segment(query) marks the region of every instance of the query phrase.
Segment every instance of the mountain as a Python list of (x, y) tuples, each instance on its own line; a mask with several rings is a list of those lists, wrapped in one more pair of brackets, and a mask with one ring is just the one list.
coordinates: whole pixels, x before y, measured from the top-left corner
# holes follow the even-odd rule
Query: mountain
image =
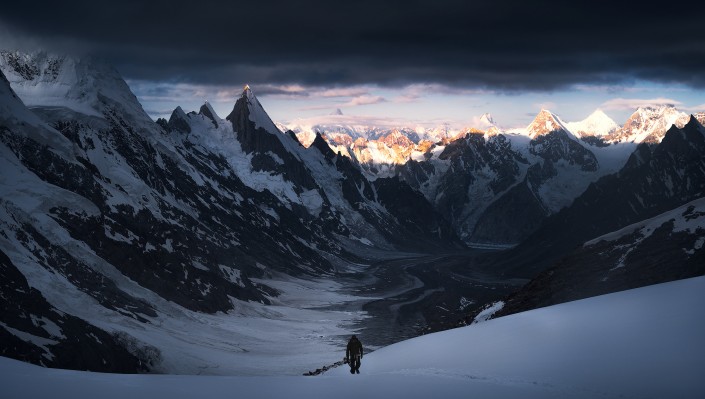
[(536, 116), (532, 122), (527, 126), (526, 131), (527, 135), (532, 139), (555, 132), (561, 132), (569, 134), (569, 130), (565, 126), (564, 122), (556, 115), (545, 109), (542, 109)]
[[(167, 120), (151, 121), (116, 70), (97, 61), (38, 53), (1, 52), (0, 57), (0, 261), (2, 285), (1, 354), (46, 365), (99, 371), (195, 373), (254, 373), (268, 352), (284, 353), (294, 359), (320, 359), (337, 348), (335, 338), (343, 334), (365, 315), (352, 309), (367, 300), (358, 280), (372, 262), (404, 253), (444, 253), (473, 245), (490, 248), (517, 246), (476, 264), (509, 277), (532, 278), (590, 239), (645, 220), (703, 197), (705, 137), (695, 117), (682, 127), (672, 126), (658, 144), (580, 140), (557, 115), (543, 109), (523, 132), (509, 134), (492, 125), (488, 130), (466, 129), (450, 139), (448, 130), (369, 129), (354, 139), (346, 133), (316, 132), (307, 147), (293, 130), (280, 131), (248, 85), (236, 98), (231, 113), (222, 119), (207, 102), (194, 112), (177, 107)], [(644, 250), (635, 241), (618, 241), (616, 248), (601, 243), (600, 251), (634, 248), (634, 255)], [(330, 115), (342, 126), (346, 115)], [(294, 353), (301, 344), (307, 354)], [(690, 260), (673, 256), (686, 266)], [(587, 263), (595, 254), (583, 253)], [(311, 329), (324, 331), (312, 338)]]
[(657, 107), (640, 107), (629, 117), (622, 128), (606, 136), (606, 141), (615, 142), (657, 143), (661, 141), (666, 133), (673, 124), (681, 128), (687, 123), (689, 118), (687, 114), (678, 111), (671, 105), (665, 105)]
[(358, 163), (369, 179), (398, 177), (423, 193), (441, 215), (452, 223), (457, 235), (470, 245), (491, 246), (515, 245), (538, 227), (543, 219), (567, 206), (593, 182), (606, 174), (615, 173), (623, 166), (637, 144), (629, 142), (609, 142), (606, 138), (618, 130), (618, 126), (599, 109), (580, 123), (565, 123), (556, 115), (547, 110), (541, 110), (527, 127), (513, 133), (501, 131), (488, 113), (479, 118), (486, 131), (473, 128), (464, 129), (454, 138), (434, 142), (422, 140), (417, 142), (409, 130), (395, 129), (386, 135), (376, 134), (376, 138), (353, 138), (346, 134), (323, 134), (324, 138), (334, 150)]
[(546, 217), (567, 206), (593, 182), (605, 175), (616, 172), (623, 166), (634, 147), (630, 144), (608, 147), (594, 146), (577, 138), (556, 115), (547, 110), (541, 110), (527, 127), (519, 133), (505, 133), (492, 126), (492, 134), (469, 130), (463, 137), (451, 141), (430, 146), (423, 155), (415, 155), (395, 172), (411, 185), (423, 192), (445, 218), (452, 221), (458, 235), (472, 246), (512, 246), (520, 242), (535, 230)]
[(386, 135), (373, 140), (369, 140), (361, 137), (354, 140), (346, 135), (333, 136), (325, 135), (325, 139), (334, 151), (350, 158), (362, 169), (367, 177), (371, 180), (381, 177), (394, 177), (397, 173), (397, 168), (411, 159), (423, 157), (425, 152), (435, 144), (426, 140), (422, 140), (417, 144), (410, 140), (408, 135), (399, 130), (393, 129)]
[(693, 115), (701, 124), (705, 125), (705, 112), (700, 112), (702, 113), (697, 113)]
[(455, 137), (460, 130), (452, 129), (447, 125), (442, 125), (432, 128), (427, 128), (420, 126), (410, 126), (398, 125), (387, 120), (372, 117), (368, 118), (334, 112), (329, 115), (315, 117), (295, 119), (286, 123), (278, 123), (277, 127), (282, 131), (292, 130), (306, 148), (314, 139), (317, 132), (323, 134), (330, 145), (349, 145), (359, 139), (374, 141), (391, 134), (396, 131), (401, 133), (413, 143), (418, 144), (423, 141), (437, 142)]
[(570, 122), (566, 123), (566, 127), (578, 137), (582, 139), (589, 137), (602, 137), (609, 136), (621, 127), (601, 110), (597, 109), (584, 120), (577, 122)]
[(443, 146), (433, 146), (420, 161), (411, 160), (402, 167), (399, 176), (424, 193), (444, 217), (452, 221), (460, 236), (467, 242), (472, 240), (472, 231), (487, 206), (495, 199), (516, 184), (529, 163), (524, 156), (512, 147), (512, 142), (502, 135), (494, 136), (486, 140), (481, 133), (468, 133), (463, 138), (455, 140)]
[(415, 129), (406, 127), (396, 128), (382, 123), (375, 125), (355, 117), (335, 112), (325, 116), (302, 119), (298, 119), (287, 123), (280, 123), (276, 126), (282, 131), (292, 130), (302, 144), (307, 147), (312, 143), (317, 133), (324, 134), (331, 145), (339, 145), (345, 143), (351, 143), (357, 139), (374, 140), (389, 134), (395, 129), (402, 130), (407, 137), (413, 142), (417, 142), (422, 139)]
[(151, 120), (127, 85), (117, 71), (108, 65), (91, 58), (75, 58), (51, 54), (41, 51), (30, 53), (0, 51), (0, 68), (16, 93), (28, 108), (39, 107), (53, 109), (66, 109), (86, 115), (100, 117), (108, 105), (129, 114), (141, 123), (147, 123)]
[(467, 244), (480, 246), (515, 245), (537, 229), (545, 218), (568, 206), (594, 182), (603, 176), (618, 172), (642, 140), (659, 143), (672, 123), (683, 127), (683, 114), (668, 106), (655, 109), (640, 108), (622, 128), (598, 109), (581, 122), (566, 123), (548, 110), (541, 110), (526, 128), (512, 133), (501, 131), (488, 114), (482, 116), (489, 130), (466, 129), (457, 138), (434, 143), (428, 142), (410, 143), (402, 138), (404, 130), (394, 131), (396, 140), (388, 140), (389, 136), (374, 140), (339, 141), (328, 139), (336, 150), (360, 163), (370, 178), (398, 176), (422, 193), (446, 219), (451, 220), (456, 232)]
[(532, 139), (529, 144), (529, 150), (531, 154), (536, 155), (545, 161), (549, 160), (554, 164), (563, 161), (570, 165), (574, 165), (578, 167), (583, 171), (592, 172), (597, 171), (598, 167), (597, 160), (594, 154), (579, 143), (575, 136), (567, 129), (562, 121), (555, 115), (546, 110), (542, 110), (527, 128), (527, 134)]
[(542, 226), (517, 247), (503, 256), (497, 267), (508, 267), (512, 275), (520, 274), (531, 276), (546, 269), (585, 241), (653, 217), (676, 208), (688, 202), (705, 196), (705, 128), (692, 116), (688, 123), (680, 129), (673, 124), (659, 145), (640, 144), (630, 156), (623, 168), (616, 174), (607, 175), (592, 184), (567, 207), (546, 219)]
[(147, 356), (136, 356), (127, 349), (119, 336), (113, 335), (79, 318), (64, 312), (51, 305), (40, 291), (28, 285), (27, 280), (4, 253), (0, 250), (0, 269), (2, 300), (0, 304), (0, 312), (2, 319), (0, 354), (20, 359), (47, 367), (61, 367), (82, 370), (131, 373), (138, 371), (148, 371), (151, 364), (147, 362)]
[[(235, 320), (264, 326), (299, 305), (280, 305), (278, 313), (264, 306), (287, 303), (278, 296), (296, 281), (333, 280), (336, 275), (357, 268), (368, 250), (453, 248), (459, 245), (452, 230), (421, 194), (395, 178), (371, 183), (356, 164), (335, 154), (325, 144), (306, 149), (289, 133), (280, 132), (248, 86), (236, 100), (231, 113), (222, 120), (206, 102), (196, 113), (176, 108), (169, 120), (151, 121), (115, 70), (96, 61), (44, 54), (2, 53), (0, 78), (0, 193), (1, 254), (4, 296), (36, 302), (36, 308), (3, 305), (1, 354), (58, 367), (86, 368), (98, 371), (159, 371), (196, 373), (204, 353), (216, 352), (202, 360), (206, 365), (234, 349), (214, 342), (253, 342), (250, 333)], [(236, 358), (251, 356), (247, 350), (236, 349)], [(94, 352), (77, 361), (71, 353)]]
[(492, 127), (496, 127), (497, 125), (491, 114), (487, 113), (484, 113), (480, 118), (479, 122), (480, 126), (477, 127), (481, 128), (488, 129)]
[(705, 275), (705, 198), (700, 198), (679, 207), (588, 241), (560, 261), (553, 267), (541, 273), (520, 290), (509, 297), (502, 308), (493, 317), (499, 317), (528, 310), (639, 287), (698, 276)]
[[(330, 145), (351, 156), (355, 153), (361, 161), (361, 165), (374, 176), (381, 170), (385, 176), (393, 175), (395, 167), (416, 156), (414, 151), (422, 151), (419, 146), (427, 148), (434, 143), (446, 143), (463, 137), (468, 133), (484, 133), (489, 136), (503, 133), (528, 135), (533, 139), (545, 133), (562, 130), (586, 143), (593, 149), (609, 146), (615, 144), (637, 144), (643, 142), (656, 143), (660, 141), (668, 128), (673, 124), (683, 126), (687, 121), (687, 115), (677, 110), (672, 106), (639, 108), (622, 128), (600, 109), (596, 110), (582, 121), (574, 122), (564, 122), (556, 115), (547, 110), (542, 110), (527, 128), (504, 131), (500, 129), (490, 114), (486, 113), (475, 120), (474, 126), (456, 130), (443, 126), (432, 129), (405, 127), (386, 128), (381, 126), (361, 124), (360, 119), (348, 118), (336, 113), (323, 117), (297, 120), (289, 124), (276, 124), (283, 131), (292, 130), (305, 146), (309, 146), (315, 137), (316, 132), (321, 132)], [(397, 131), (407, 137), (417, 149), (377, 152), (378, 140)], [(354, 149), (353, 142), (358, 142), (358, 149)], [(373, 149), (365, 150), (371, 143)]]

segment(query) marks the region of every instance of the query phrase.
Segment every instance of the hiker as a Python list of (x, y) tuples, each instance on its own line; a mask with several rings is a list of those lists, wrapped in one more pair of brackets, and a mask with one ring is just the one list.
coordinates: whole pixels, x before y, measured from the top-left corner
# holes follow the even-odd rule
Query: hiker
[(352, 336), (347, 345), (346, 354), (346, 358), (350, 367), (351, 374), (360, 373), (359, 368), (361, 364), (361, 360), (363, 356), (363, 350), (362, 345), (355, 335)]

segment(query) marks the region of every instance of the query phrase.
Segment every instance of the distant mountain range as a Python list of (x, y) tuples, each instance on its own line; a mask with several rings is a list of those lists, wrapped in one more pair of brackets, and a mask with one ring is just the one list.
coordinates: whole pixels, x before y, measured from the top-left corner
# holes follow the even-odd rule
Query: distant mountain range
[[(350, 158), (361, 167), (369, 179), (397, 176), (422, 193), (453, 225), (457, 234), (469, 245), (482, 247), (512, 246), (523, 240), (543, 219), (568, 205), (593, 182), (605, 175), (618, 172), (639, 143), (659, 144), (670, 126), (684, 127), (690, 117), (671, 106), (638, 108), (622, 128), (599, 109), (582, 121), (566, 123), (548, 110), (542, 110), (525, 129), (500, 130), (489, 113), (480, 117), (480, 125), (449, 134), (441, 128), (430, 130), (406, 128), (387, 129), (373, 126), (354, 126), (335, 123), (336, 118), (343, 119), (339, 112), (316, 124), (278, 125), (282, 130), (294, 133), (304, 145), (309, 145), (316, 133), (320, 133), (332, 149)], [(695, 116), (705, 122), (705, 113)], [(526, 204), (520, 210), (515, 205), (519, 203)]]
[[(562, 262), (571, 263), (564, 273), (592, 283), (583, 293), (600, 292), (600, 277), (612, 282), (607, 290), (701, 273), (703, 228), (699, 218), (705, 193), (705, 115), (687, 116), (670, 107), (639, 109), (621, 128), (599, 111), (579, 123), (568, 123), (544, 109), (524, 131), (502, 131), (487, 114), (480, 125), (451, 136), (446, 129), (428, 130), (388, 129), (330, 124), (284, 129), (273, 122), (251, 89), (246, 86), (224, 119), (207, 103), (192, 112), (177, 107), (168, 119), (151, 120), (118, 72), (94, 59), (0, 51), (0, 233), (1, 355), (50, 366), (105, 371), (173, 371), (178, 365), (166, 352), (170, 347), (164, 339), (196, 326), (199, 316), (241, 311), (243, 303), (272, 304), (280, 293), (272, 278), (336, 279), (370, 261), (369, 253), (441, 253), (474, 247), (511, 249), (490, 255), (484, 264), (513, 277), (533, 278)], [(663, 249), (679, 265), (668, 268), (649, 253)], [(570, 271), (581, 264), (601, 265), (587, 275)], [(633, 279), (646, 267), (650, 278)], [(329, 120), (343, 117), (337, 111)]]

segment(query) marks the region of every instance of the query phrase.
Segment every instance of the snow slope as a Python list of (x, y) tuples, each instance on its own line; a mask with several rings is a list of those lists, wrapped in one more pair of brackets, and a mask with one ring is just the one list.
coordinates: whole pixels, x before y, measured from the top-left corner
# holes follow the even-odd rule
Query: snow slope
[(333, 397), (338, 398), (426, 398), (430, 397), (459, 398), (477, 397), (484, 398), (633, 398), (705, 398), (705, 383), (702, 378), (705, 362), (705, 309), (702, 305), (705, 277), (697, 277), (583, 300), (517, 314), (462, 328), (416, 338), (381, 349), (364, 357), (361, 375), (352, 376), (343, 368), (335, 369), (320, 377), (216, 377), (157, 375), (118, 375), (47, 369), (0, 357), (0, 380), (5, 398), (144, 398), (167, 397), (174, 399), (230, 397), (291, 398)]
[(118, 104), (139, 120), (146, 123), (151, 120), (117, 71), (105, 64), (89, 57), (83, 58), (74, 58), (50, 54), (40, 51), (27, 54), (19, 52), (1, 51), (0, 56), (0, 67), (14, 90), (27, 107), (67, 108), (86, 115), (102, 118), (102, 111), (106, 106), (106, 99)]

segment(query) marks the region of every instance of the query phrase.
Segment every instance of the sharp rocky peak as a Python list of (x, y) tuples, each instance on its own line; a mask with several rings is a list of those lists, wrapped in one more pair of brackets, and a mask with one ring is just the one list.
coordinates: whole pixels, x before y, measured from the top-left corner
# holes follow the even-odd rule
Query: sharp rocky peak
[(173, 120), (178, 119), (182, 119), (186, 120), (187, 118), (185, 111), (183, 110), (181, 106), (177, 106), (173, 111), (170, 117), (170, 121)]
[(210, 114), (212, 117), (220, 119), (216, 112), (208, 101), (207, 101), (200, 107), (199, 112), (201, 114)]
[(705, 112), (699, 112), (701, 113), (696, 113), (692, 115), (701, 125), (705, 125)]
[(248, 83), (243, 88), (242, 95), (241, 93), (241, 98), (245, 98), (249, 100), (256, 100), (256, 97), (253, 92)]
[(484, 113), (480, 118), (480, 123), (483, 125), (487, 127), (496, 126), (496, 122), (495, 121), (490, 113)]
[(568, 131), (564, 126), (560, 118), (548, 110), (542, 108), (535, 118), (527, 128), (527, 132), (532, 139), (556, 131)]
[(691, 114), (689, 117), (688, 121), (684, 126), (684, 128), (688, 128), (688, 127), (697, 129), (698, 130), (705, 134), (705, 124), (704, 126), (705, 119), (703, 114)]
[(269, 116), (251, 89), (249, 85), (245, 85), (239, 99), (237, 100), (233, 110), (226, 118), (227, 120), (232, 121), (236, 119), (238, 114), (242, 114), (244, 118), (249, 120), (255, 123), (256, 127), (260, 127), (271, 133), (280, 133), (279, 130)]
[(186, 133), (191, 133), (191, 128), (188, 119), (187, 115), (180, 106), (177, 106), (172, 113), (169, 119), (168, 123), (168, 127), (173, 130), (177, 130)]
[(206, 101), (200, 108), (198, 113), (210, 119), (216, 128), (218, 127), (218, 121), (220, 118), (212, 107), (209, 102)]

